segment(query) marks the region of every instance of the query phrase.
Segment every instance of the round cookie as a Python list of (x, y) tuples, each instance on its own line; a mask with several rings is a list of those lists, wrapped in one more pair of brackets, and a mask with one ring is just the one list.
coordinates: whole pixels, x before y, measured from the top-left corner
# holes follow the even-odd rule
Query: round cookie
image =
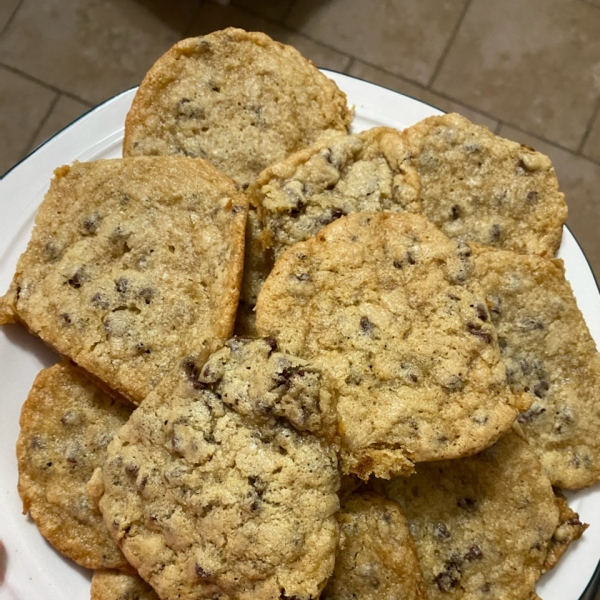
[(563, 524), (558, 504), (551, 485), (533, 451), (519, 436), (511, 433), (502, 438), (493, 446), (474, 456), (457, 460), (418, 465), (415, 474), (408, 478), (396, 478), (386, 482), (377, 482), (377, 489), (401, 505), (415, 541), (429, 600), (441, 600), (449, 597), (470, 600), (497, 598), (505, 600), (521, 600), (525, 598), (536, 598), (535, 585), (540, 576), (553, 562), (547, 563), (548, 556), (554, 552), (557, 535), (567, 543), (562, 531)]
[(260, 292), (257, 305), (257, 329), (261, 335), (274, 337), (282, 350), (311, 361), (333, 379), (337, 388), (342, 470), (367, 478), (371, 473), (381, 477), (410, 472), (415, 462), (470, 455), (493, 443), (511, 425), (518, 413), (529, 404), (508, 390), (505, 370), (481, 290), (469, 277), (469, 247), (452, 242), (422, 216), (405, 213), (355, 213), (341, 218), (321, 230), (317, 236), (293, 246), (281, 256)]
[(139, 87), (126, 120), (123, 155), (179, 154), (204, 158), (242, 185), (248, 185), (264, 168), (292, 153), (334, 133), (346, 133), (352, 118), (352, 113), (347, 106), (346, 96), (308, 60), (292, 47), (275, 42), (265, 34), (230, 28), (178, 42), (153, 65)]
[(509, 250), (551, 256), (558, 250), (567, 213), (564, 196), (559, 190), (555, 173), (549, 158), (527, 146), (496, 136), (485, 127), (474, 124), (457, 113), (428, 118), (403, 131), (408, 149), (406, 165), (415, 169), (420, 177), (422, 212), (448, 236), (459, 241), (472, 241)]
[(122, 573), (118, 571), (108, 570), (97, 570), (93, 573), (90, 594), (90, 600), (159, 600), (159, 598), (152, 588), (137, 575)]
[(553, 485), (569, 489), (579, 489), (600, 482), (600, 357), (565, 275), (563, 261), (475, 246), (473, 250), (477, 278), (484, 290), (491, 318), (498, 332), (502, 358), (506, 365), (510, 385), (513, 390), (527, 393), (533, 401), (531, 407), (517, 418), (525, 436), (537, 453)]
[(334, 451), (311, 434), (298, 432), (284, 419), (251, 411), (237, 413), (223, 400), (224, 380), (211, 376), (212, 383), (206, 383), (205, 356), (187, 356), (142, 403), (111, 443), (103, 472), (105, 492), (99, 503), (104, 519), (129, 561), (161, 597), (187, 599), (244, 599), (317, 598), (333, 569), (339, 533), (334, 514), (340, 506), (336, 493), (340, 483)]
[(84, 567), (95, 569), (104, 568), (130, 568), (108, 531), (97, 507), (85, 488), (96, 468), (102, 465), (106, 456), (106, 448), (113, 436), (129, 418), (133, 408), (113, 399), (99, 389), (72, 365), (65, 362), (43, 370), (38, 375), (22, 408), (20, 420), (21, 428), (17, 444), (17, 453), (19, 476), (18, 487), (25, 513), (29, 513), (44, 537), (62, 553)]
[(321, 596), (322, 600), (344, 600), (354, 598), (365, 600), (374, 600), (400, 598), (404, 600), (426, 599), (425, 588), (414, 542), (409, 532), (407, 523), (398, 504), (371, 492), (353, 493), (343, 504), (338, 516), (341, 526), (340, 548), (336, 560), (334, 572)]
[(299, 152), (285, 160), (266, 169), (248, 191), (251, 202), (257, 206), (263, 227), (262, 240), (264, 246), (272, 249), (275, 259), (291, 245), (315, 235), (322, 227), (351, 212), (420, 212), (418, 177), (413, 169), (408, 168), (402, 163), (407, 150), (402, 133), (382, 126), (354, 135), (336, 137), (328, 142)]
[(188, 351), (188, 347), (216, 337), (226, 338), (232, 334), (241, 281), (247, 201), (231, 180), (203, 160), (171, 156), (167, 157), (136, 157), (75, 164), (59, 168), (38, 211), (31, 240), (20, 259), (10, 288), (3, 300), (4, 320), (17, 319), (62, 354), (73, 360), (100, 381), (137, 404)]

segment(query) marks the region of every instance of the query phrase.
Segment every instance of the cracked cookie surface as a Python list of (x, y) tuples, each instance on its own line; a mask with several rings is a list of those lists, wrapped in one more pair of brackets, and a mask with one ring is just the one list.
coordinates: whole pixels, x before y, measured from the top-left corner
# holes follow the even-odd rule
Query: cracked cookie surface
[(339, 509), (337, 459), (331, 447), (310, 434), (298, 432), (286, 421), (254, 412), (250, 401), (248, 414), (239, 414), (224, 401), (228, 378), (219, 379), (204, 372), (206, 355), (187, 356), (142, 403), (111, 443), (103, 472), (105, 492), (99, 503), (106, 523), (130, 562), (161, 597), (188, 599), (276, 599), (295, 597), (302, 600), (318, 597), (333, 569), (339, 533), (334, 513)]
[(578, 489), (600, 482), (600, 441), (598, 434), (600, 423), (600, 357), (565, 275), (562, 261), (474, 246), (474, 261), (477, 277), (484, 289), (491, 318), (498, 332), (502, 358), (506, 365), (509, 383), (515, 391), (524, 391), (532, 398), (531, 408), (519, 415), (517, 420), (527, 438), (536, 451), (553, 485), (570, 489)]
[(365, 478), (371, 473), (383, 477), (412, 471), (414, 462), (452, 458), (474, 453), (493, 443), (511, 425), (518, 413), (529, 405), (522, 397), (511, 393), (506, 383), (506, 374), (482, 292), (469, 277), (471, 248), (449, 240), (422, 216), (405, 213), (355, 213), (341, 218), (320, 231), (316, 237), (294, 245), (280, 257), (261, 291), (257, 305), (257, 328), (261, 335), (274, 337), (283, 351), (305, 358), (329, 374), (337, 387), (342, 469)]
[(403, 131), (408, 149), (406, 164), (418, 171), (420, 182), (420, 196), (423, 214), (451, 238), (462, 241), (470, 241), (514, 251), (553, 256), (560, 245), (563, 225), (567, 215), (567, 207), (559, 188), (555, 173), (549, 158), (527, 146), (496, 136), (485, 127), (473, 124), (457, 113), (428, 118)]
[(17, 444), (19, 478), (18, 487), (25, 512), (29, 513), (45, 538), (61, 552), (82, 566), (89, 568), (125, 568), (129, 566), (107, 529), (93, 497), (88, 494), (86, 486), (95, 469), (102, 465), (106, 456), (106, 449), (113, 436), (128, 419), (134, 407), (116, 401), (103, 392), (71, 364), (64, 362), (41, 371), (35, 381), (21, 412), (20, 422), (21, 428)]
[(18, 319), (60, 353), (67, 356), (101, 381), (137, 404), (187, 352), (188, 346), (216, 337), (228, 337), (232, 333), (241, 280), (247, 201), (233, 182), (204, 161), (182, 157), (136, 157), (75, 164), (58, 169), (39, 211), (28, 247), (20, 259), (8, 293), (2, 300), (4, 321)]
[(377, 482), (377, 489), (400, 504), (409, 524), (417, 549), (430, 600), (444, 599), (449, 597), (470, 600), (490, 598), (517, 600), (538, 598), (535, 592), (536, 581), (554, 562), (548, 555), (555, 552), (556, 535), (568, 546), (569, 536), (561, 534), (562, 519), (561, 510), (550, 483), (531, 447), (515, 433), (509, 433), (491, 447), (472, 457), (418, 465), (415, 474), (408, 478), (396, 478), (387, 482)]
[(353, 598), (364, 600), (374, 600), (398, 598), (409, 600), (426, 599), (425, 589), (414, 542), (408, 530), (408, 524), (398, 504), (371, 492), (355, 492), (343, 501), (338, 517), (341, 527), (340, 548), (337, 555), (334, 572), (321, 596), (322, 600), (345, 600)]
[(123, 152), (125, 156), (148, 154), (182, 154), (206, 159), (242, 185), (248, 185), (267, 166), (302, 148), (317, 142), (320, 137), (347, 132), (352, 117), (344, 93), (309, 61), (293, 48), (274, 41), (265, 34), (230, 28), (200, 37), (183, 40), (177, 43), (154, 64), (141, 84), (126, 119)]

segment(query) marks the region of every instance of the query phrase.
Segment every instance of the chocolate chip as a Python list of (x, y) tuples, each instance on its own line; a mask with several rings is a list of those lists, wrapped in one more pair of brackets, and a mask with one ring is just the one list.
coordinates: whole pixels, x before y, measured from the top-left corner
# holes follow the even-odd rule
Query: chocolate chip
[(99, 227), (103, 217), (98, 213), (94, 213), (94, 214), (84, 218), (82, 225), (84, 233), (84, 235), (91, 234), (95, 234)]
[(72, 319), (68, 313), (61, 313), (59, 316), (60, 321), (63, 326), (72, 324)]
[(526, 317), (517, 321), (517, 326), (522, 329), (527, 331), (536, 330), (544, 330), (544, 324), (541, 320), (531, 317)]
[(547, 381), (546, 380), (542, 380), (536, 384), (533, 389), (533, 393), (539, 398), (544, 398), (549, 389), (549, 385)]
[(441, 523), (436, 523), (433, 527), (433, 534), (435, 538), (440, 540), (445, 539), (449, 539), (451, 535), (448, 529), (445, 524)]
[(435, 577), (435, 581), (439, 589), (442, 591), (448, 592), (457, 586), (461, 578), (460, 563), (454, 560), (445, 562), (444, 570)]
[(198, 380), (199, 376), (199, 372), (195, 362), (194, 357), (188, 356), (182, 360), (181, 366), (185, 373), (188, 379), (193, 382)]
[(462, 390), (464, 383), (462, 378), (458, 375), (453, 375), (445, 382), (442, 385), (447, 391), (452, 392), (456, 392)]
[(204, 579), (204, 580), (208, 579), (213, 575), (208, 571), (204, 570), (201, 566), (196, 563), (195, 566), (195, 570), (196, 574), (200, 579)]
[(374, 327), (374, 325), (366, 316), (362, 316), (360, 320), (360, 328), (362, 332), (368, 335), (371, 335), (373, 331)]
[(412, 265), (416, 264), (416, 260), (412, 252), (411, 251), (407, 251), (406, 255), (407, 261), (410, 265)]
[(139, 471), (139, 467), (136, 465), (130, 464), (125, 466), (125, 473), (130, 477), (134, 479), (137, 477)]
[(522, 413), (517, 417), (517, 421), (522, 424), (528, 424), (532, 422), (536, 417), (546, 412), (545, 408), (537, 406), (532, 406), (530, 409)]
[(277, 342), (273, 337), (269, 336), (264, 338), (263, 338), (265, 342), (270, 348), (269, 356), (272, 352), (273, 352), (277, 350)]
[(469, 548), (468, 552), (464, 555), (465, 560), (469, 561), (480, 560), (483, 558), (483, 554), (481, 550), (477, 545), (474, 545)]
[(474, 307), (477, 313), (478, 318), (483, 321), (487, 321), (488, 317), (488, 314), (486, 308), (482, 304), (478, 304)]
[(65, 426), (78, 425), (81, 419), (80, 420), (79, 414), (75, 411), (68, 411), (60, 419), (61, 423)]
[(68, 280), (68, 284), (75, 289), (79, 289), (83, 283), (89, 280), (89, 278), (83, 268), (79, 268)]
[(55, 260), (60, 257), (62, 253), (62, 249), (54, 242), (50, 241), (45, 244), (44, 249), (44, 253), (49, 260)]
[(136, 353), (141, 354), (151, 354), (151, 350), (142, 342), (140, 342), (135, 345), (135, 349)]
[(139, 296), (147, 305), (150, 304), (155, 294), (155, 290), (153, 288), (147, 287), (139, 291)]
[(481, 325), (470, 322), (467, 325), (467, 329), (470, 334), (475, 336), (479, 338), (488, 344), (492, 342), (492, 337), (491, 333), (481, 328)]
[(462, 509), (470, 512), (474, 512), (478, 508), (478, 504), (477, 500), (469, 497), (464, 497), (466, 498), (461, 498), (457, 500), (457, 506)]
[(470, 246), (466, 243), (464, 242), (460, 242), (457, 246), (457, 252), (458, 256), (464, 258), (468, 257), (472, 255), (472, 250)]
[(346, 213), (340, 209), (336, 208), (330, 210), (329, 215), (325, 215), (318, 220), (323, 226), (329, 224), (345, 215)]
[(295, 277), (300, 281), (304, 281), (302, 282), (309, 281), (312, 279), (308, 273), (299, 273), (301, 274), (296, 274)]
[(107, 309), (109, 308), (109, 302), (107, 297), (101, 292), (96, 292), (90, 299), (91, 302), (96, 308)]
[(122, 294), (126, 293), (128, 289), (129, 285), (129, 282), (127, 278), (122, 277), (118, 279), (115, 283), (115, 287), (116, 291)]
[(461, 215), (461, 210), (459, 206), (454, 204), (451, 208), (451, 219), (454, 220), (458, 219)]
[(527, 201), (531, 203), (536, 202), (538, 199), (539, 195), (537, 191), (529, 191), (527, 194)]

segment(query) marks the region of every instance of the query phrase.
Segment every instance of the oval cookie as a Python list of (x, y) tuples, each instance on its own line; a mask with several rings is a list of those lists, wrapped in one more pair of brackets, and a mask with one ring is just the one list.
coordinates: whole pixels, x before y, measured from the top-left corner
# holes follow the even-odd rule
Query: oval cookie
[(342, 469), (365, 478), (371, 473), (383, 477), (411, 471), (415, 462), (470, 455), (493, 443), (512, 424), (524, 401), (510, 392), (492, 324), (480, 289), (469, 277), (469, 247), (452, 242), (423, 217), (406, 213), (353, 213), (334, 222), (306, 241), (294, 245), (280, 257), (260, 293), (257, 305), (257, 327), (260, 334), (276, 338), (282, 350), (304, 358), (330, 374), (337, 388)]
[[(211, 376), (204, 370), (205, 358), (188, 356), (144, 401), (111, 443), (103, 472), (105, 492), (99, 503), (104, 519), (129, 561), (161, 597), (188, 599), (244, 599), (317, 598), (333, 569), (339, 530), (334, 515), (340, 505), (336, 493), (340, 483), (334, 451), (311, 434), (295, 431), (286, 420), (252, 410), (253, 401), (238, 413), (223, 398), (230, 385), (211, 368)], [(238, 381), (241, 388), (249, 384), (242, 370)]]
[(32, 237), (25, 252), (20, 258), (8, 293), (2, 300), (6, 313), (25, 323), (29, 329), (62, 354), (69, 357), (96, 378), (137, 404), (188, 351), (190, 346), (215, 337), (227, 337), (232, 334), (242, 272), (247, 201), (232, 181), (202, 160), (180, 157), (136, 157), (75, 164), (58, 169), (38, 212)]
[(29, 513), (45, 538), (62, 553), (84, 567), (95, 569), (128, 568), (128, 563), (108, 532), (94, 499), (87, 493), (86, 486), (96, 468), (101, 467), (106, 457), (106, 449), (113, 436), (128, 419), (133, 407), (118, 402), (107, 395), (69, 363), (65, 362), (43, 370), (39, 373), (21, 411), (20, 423), (21, 428), (17, 444), (19, 478), (18, 489), (23, 502), (23, 511)]
[(123, 152), (124, 156), (179, 154), (206, 159), (243, 186), (247, 185), (267, 166), (282, 159), (289, 154), (317, 142), (321, 136), (346, 132), (353, 115), (346, 105), (346, 96), (308, 60), (292, 47), (275, 42), (265, 34), (230, 28), (200, 37), (183, 40), (176, 44), (154, 64), (139, 87), (126, 120)]

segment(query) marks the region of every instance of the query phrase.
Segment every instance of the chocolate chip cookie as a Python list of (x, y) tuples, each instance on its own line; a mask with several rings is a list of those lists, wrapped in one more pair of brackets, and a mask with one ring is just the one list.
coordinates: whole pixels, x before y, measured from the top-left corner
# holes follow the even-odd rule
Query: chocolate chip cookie
[(496, 337), (481, 289), (470, 276), (470, 247), (452, 242), (422, 216), (405, 213), (352, 213), (321, 229), (317, 236), (291, 246), (279, 259), (260, 292), (257, 305), (257, 329), (261, 335), (274, 337), (282, 350), (306, 359), (331, 376), (337, 388), (342, 470), (366, 478), (371, 474), (382, 477), (411, 472), (416, 462), (458, 457), (476, 452), (491, 444), (510, 427), (519, 412), (530, 404), (523, 396), (510, 393)]
[(553, 489), (532, 449), (517, 435), (510, 433), (500, 439), (495, 445), (474, 456), (457, 460), (418, 465), (414, 476), (376, 483), (376, 488), (401, 505), (413, 535), (430, 600), (454, 597), (469, 600), (489, 598), (515, 599), (536, 598), (535, 585), (540, 576), (553, 563), (552, 559), (547, 563), (549, 554), (553, 553), (556, 539), (564, 525)]
[[(287, 419), (265, 414), (252, 399), (235, 401), (228, 391), (227, 376), (237, 370), (225, 369), (222, 379), (214, 369), (214, 359), (207, 374), (205, 353), (187, 356), (148, 396), (111, 442), (103, 472), (105, 492), (99, 503), (106, 523), (129, 561), (162, 598), (248, 599), (317, 598), (333, 569), (339, 533), (334, 513), (339, 509), (337, 459), (332, 449), (313, 435), (295, 430)], [(255, 373), (248, 369), (248, 379), (243, 378), (246, 369), (238, 369), (238, 388), (251, 390)]]
[(496, 136), (485, 127), (474, 124), (456, 113), (427, 118), (404, 131), (408, 148), (406, 164), (418, 172), (420, 180), (420, 196), (423, 214), (440, 228), (449, 237), (462, 241), (470, 241), (514, 251), (553, 256), (560, 245), (563, 225), (567, 215), (567, 207), (559, 187), (550, 159), (529, 147)]
[(427, 597), (414, 542), (409, 532), (407, 522), (398, 504), (371, 492), (356, 492), (346, 499), (338, 516), (341, 526), (340, 548), (336, 560), (334, 572), (321, 596), (325, 600), (338, 600), (356, 598), (363, 600), (379, 600), (383, 598), (400, 598), (408, 600), (423, 599)]
[(1, 301), (0, 322), (18, 319), (60, 353), (66, 355), (101, 381), (137, 404), (187, 352), (190, 346), (215, 337), (227, 338), (232, 333), (241, 280), (247, 201), (232, 181), (204, 161), (183, 157), (136, 157), (75, 164), (58, 169), (37, 215), (32, 237), (20, 260), (8, 293)]
[(292, 47), (274, 41), (265, 34), (230, 28), (178, 42), (154, 64), (139, 87), (126, 120), (123, 156), (179, 154), (206, 159), (245, 187), (266, 167), (292, 153), (334, 133), (346, 133), (352, 117), (344, 94), (308, 60)]
[(577, 489), (597, 483), (600, 479), (600, 357), (565, 275), (562, 260), (519, 254), (477, 246), (473, 250), (477, 277), (485, 291), (489, 313), (498, 333), (502, 358), (506, 365), (509, 382), (513, 390), (526, 392), (532, 400), (531, 408), (519, 415), (517, 420), (528, 440), (535, 449), (553, 485), (570, 489)]
[(44, 537), (62, 553), (84, 567), (93, 568), (127, 568), (129, 565), (110, 535), (94, 500), (87, 492), (86, 486), (95, 469), (102, 465), (106, 456), (106, 449), (112, 437), (128, 419), (133, 408), (109, 397), (90, 381), (71, 364), (64, 362), (40, 371), (22, 408), (20, 420), (21, 428), (17, 444), (19, 478), (18, 487), (25, 513), (29, 513)]

